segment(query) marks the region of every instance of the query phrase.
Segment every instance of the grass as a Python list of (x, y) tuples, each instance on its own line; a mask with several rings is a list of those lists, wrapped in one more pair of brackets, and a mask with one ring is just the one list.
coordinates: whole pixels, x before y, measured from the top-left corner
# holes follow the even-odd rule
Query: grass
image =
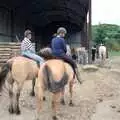
[(109, 51), (109, 57), (120, 56), (120, 51)]

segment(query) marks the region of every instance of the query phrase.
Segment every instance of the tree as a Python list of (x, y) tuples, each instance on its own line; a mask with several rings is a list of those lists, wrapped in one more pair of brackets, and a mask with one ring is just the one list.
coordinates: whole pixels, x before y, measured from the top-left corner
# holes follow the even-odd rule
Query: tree
[(120, 50), (120, 26), (116, 25), (108, 24), (98, 24), (100, 25), (95, 25), (92, 27), (92, 31), (93, 37), (92, 36), (93, 40), (93, 43), (99, 44), (101, 43), (105, 43), (107, 46), (109, 50)]
[(103, 25), (102, 27), (101, 23), (98, 28), (96, 30), (96, 35), (95, 40), (96, 44), (105, 43), (106, 34), (105, 30)]

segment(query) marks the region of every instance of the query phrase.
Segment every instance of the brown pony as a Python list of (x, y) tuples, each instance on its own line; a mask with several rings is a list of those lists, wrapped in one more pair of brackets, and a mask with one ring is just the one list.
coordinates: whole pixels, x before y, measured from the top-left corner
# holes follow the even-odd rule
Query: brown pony
[[(9, 93), (10, 103), (9, 108), (9, 112), (12, 113), (20, 114), (19, 101), (20, 93), (24, 83), (27, 80), (31, 80), (35, 81), (32, 79), (34, 79), (38, 76), (38, 72), (39, 68), (36, 62), (27, 58), (20, 56), (22, 57), (15, 57), (9, 60), (8, 60), (6, 64), (2, 66), (0, 74), (0, 90), (2, 90), (2, 86), (5, 82), (5, 78), (6, 79), (8, 87)], [(14, 94), (15, 96), (15, 100), (13, 100)], [(14, 87), (15, 89), (16, 88), (14, 93), (13, 91)]]
[(52, 94), (52, 111), (53, 115), (52, 116), (54, 120), (57, 120), (57, 116), (56, 114), (59, 101), (60, 103), (61, 95), (64, 101), (64, 94), (62, 94), (60, 93), (64, 93), (64, 88), (67, 83), (69, 84), (69, 88), (70, 98), (69, 105), (72, 106), (73, 106), (72, 98), (73, 94), (73, 85), (74, 73), (72, 67), (67, 63), (66, 63), (59, 59), (55, 59), (54, 57), (50, 57), (49, 49), (46, 48), (41, 51), (40, 50), (40, 55), (46, 59), (47, 61), (43, 64), (41, 66), (38, 73), (38, 78), (36, 79), (35, 90), (37, 101), (37, 120), (39, 120), (40, 114), (42, 108), (42, 104), (44, 93), (44, 92), (47, 88)]

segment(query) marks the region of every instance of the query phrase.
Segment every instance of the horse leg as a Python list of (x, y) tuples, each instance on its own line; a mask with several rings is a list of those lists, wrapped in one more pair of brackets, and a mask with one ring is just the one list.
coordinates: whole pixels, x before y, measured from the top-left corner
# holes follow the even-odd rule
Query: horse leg
[(34, 89), (36, 80), (35, 77), (32, 81), (32, 90), (30, 94), (31, 96), (35, 96), (35, 93)]
[(13, 100), (13, 83), (9, 83), (9, 89), (8, 87), (9, 91), (9, 95), (10, 101), (9, 109), (8, 110), (10, 114), (13, 114), (14, 113)]
[[(33, 79), (32, 82), (32, 90), (30, 94), (31, 96), (35, 96), (35, 91), (34, 90), (36, 79)], [(43, 100), (44, 102), (46, 99), (44, 95)]]
[(104, 56), (102, 52), (102, 60), (104, 60)]
[(14, 107), (15, 111), (15, 112), (18, 116), (21, 112), (19, 106), (19, 100), (20, 94), (23, 84), (17, 83), (17, 85), (16, 83), (17, 87), (15, 95), (15, 107), (14, 105), (15, 109)]
[(73, 102), (72, 98), (73, 100), (73, 81), (70, 81), (69, 83), (69, 87), (70, 99), (69, 106), (74, 106)]
[(43, 99), (43, 92), (44, 92), (43, 88), (39, 86), (40, 87), (37, 87), (36, 93), (37, 107), (37, 117), (36, 115), (37, 119), (38, 120), (40, 119), (40, 113), (42, 109)]
[(43, 97), (43, 101), (46, 101), (46, 97), (44, 95)]
[(57, 115), (57, 108), (59, 103), (61, 92), (56, 92), (58, 93), (53, 93), (52, 100), (52, 116), (53, 120), (58, 120)]
[(64, 87), (61, 93), (61, 99), (60, 103), (63, 105), (65, 105), (64, 95), (65, 91), (65, 89)]

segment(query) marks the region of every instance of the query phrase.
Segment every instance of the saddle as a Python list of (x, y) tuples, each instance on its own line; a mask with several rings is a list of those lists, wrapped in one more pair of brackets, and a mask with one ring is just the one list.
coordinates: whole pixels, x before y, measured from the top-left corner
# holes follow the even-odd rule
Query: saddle
[(29, 56), (23, 55), (21, 56), (27, 58), (36, 62), (38, 67), (40, 68), (40, 66), (39, 62), (36, 61), (31, 58), (27, 57)]

